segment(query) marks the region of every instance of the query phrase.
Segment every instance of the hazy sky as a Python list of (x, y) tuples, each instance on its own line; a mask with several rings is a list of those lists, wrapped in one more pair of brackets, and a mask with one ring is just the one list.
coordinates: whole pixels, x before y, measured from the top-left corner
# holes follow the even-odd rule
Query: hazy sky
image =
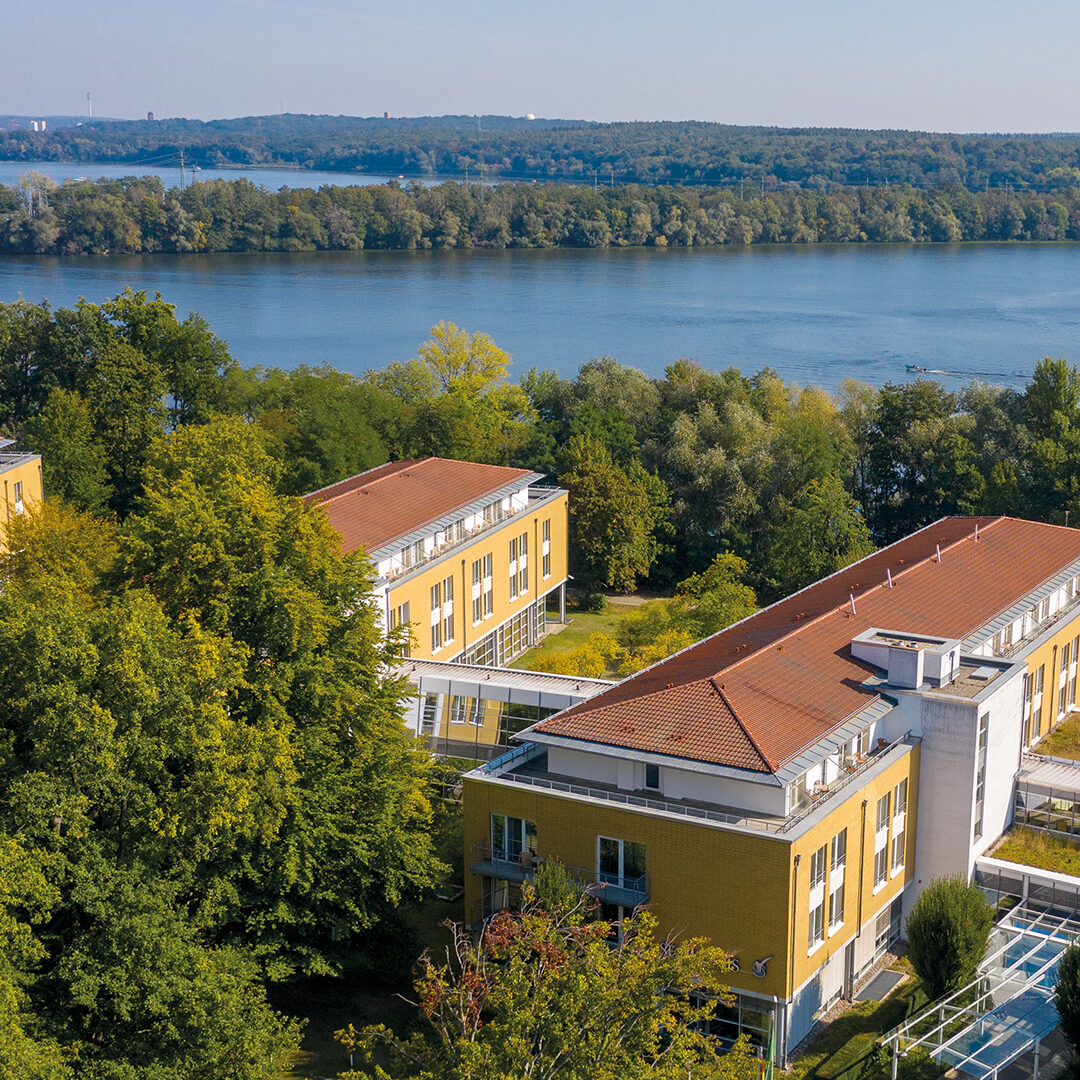
[(412, 0), (376, 4), (354, 0), (51, 0), (5, 1), (0, 47), (0, 113), (32, 115), (85, 113), (87, 89), (92, 91), (95, 116), (221, 117), (284, 111), (361, 115), (488, 113), (598, 119), (698, 119), (753, 124), (918, 128), (957, 131), (1080, 131), (1080, 4), (1073, 0), (943, 0), (882, 3), (878, 0), (676, 0), (648, 5), (607, 0), (547, 0), (543, 3)]

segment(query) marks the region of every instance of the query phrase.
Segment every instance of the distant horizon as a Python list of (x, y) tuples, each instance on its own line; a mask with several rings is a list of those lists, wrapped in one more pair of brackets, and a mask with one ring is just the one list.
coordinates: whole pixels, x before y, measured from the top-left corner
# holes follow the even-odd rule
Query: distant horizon
[[(598, 120), (586, 117), (550, 116), (493, 112), (479, 113), (425, 113), (392, 115), (384, 118), (390, 121), (474, 117), (537, 122), (610, 126), (622, 124), (679, 124), (688, 123), (739, 128), (804, 131), (894, 132), (898, 133), (982, 137), (1080, 137), (1080, 129), (1028, 130), (953, 130), (941, 128), (916, 128), (819, 124), (741, 123), (719, 120), (704, 120), (692, 117), (675, 118)], [(272, 116), (319, 117), (347, 120), (373, 120), (384, 119), (382, 114), (318, 112), (286, 112), (243, 113), (207, 117), (189, 116), (154, 116), (153, 122), (185, 121), (209, 124), (217, 122), (264, 118)], [(147, 123), (147, 116), (113, 116), (97, 115), (90, 117), (69, 113), (1, 113), (0, 124), (16, 121), (71, 121), (73, 126), (77, 123)]]
[(689, 117), (736, 126), (976, 133), (1051, 134), (1075, 130), (1080, 123), (1079, 6), (1071, 0), (1042, 0), (1026, 7), (1007, 0), (911, 0), (902, 8), (838, 0), (825, 6), (778, 0), (750, 6), (730, 0), (675, 0), (661, 9), (611, 0), (548, 0), (544, 5), (420, 0), (396, 9), (360, 0), (196, 0), (182, 6), (119, 0), (102, 7), (65, 0), (37, 0), (6, 23), (0, 51), (4, 79), (0, 111), (20, 116), (84, 115), (89, 91), (95, 113), (118, 118), (244, 116), (276, 114), (425, 116), (430, 115), (589, 116), (601, 122)]

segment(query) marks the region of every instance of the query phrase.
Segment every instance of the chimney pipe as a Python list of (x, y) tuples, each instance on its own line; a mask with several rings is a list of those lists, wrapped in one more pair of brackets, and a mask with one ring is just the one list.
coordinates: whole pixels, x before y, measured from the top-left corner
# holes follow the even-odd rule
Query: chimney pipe
[(888, 586), (891, 590), (893, 587), (893, 581), (891, 575), (891, 569), (887, 568), (887, 580)]

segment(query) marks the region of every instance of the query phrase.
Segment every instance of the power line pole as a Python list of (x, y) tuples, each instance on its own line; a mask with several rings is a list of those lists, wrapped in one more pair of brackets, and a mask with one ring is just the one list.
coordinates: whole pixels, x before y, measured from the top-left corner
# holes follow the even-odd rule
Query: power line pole
[(185, 171), (183, 151), (181, 149), (180, 154), (180, 188), (182, 192), (184, 188)]

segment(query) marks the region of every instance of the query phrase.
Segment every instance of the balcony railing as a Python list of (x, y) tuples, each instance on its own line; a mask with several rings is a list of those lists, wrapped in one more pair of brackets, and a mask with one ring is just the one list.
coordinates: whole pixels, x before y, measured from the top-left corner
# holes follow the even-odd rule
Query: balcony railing
[(545, 790), (575, 795), (659, 812), (777, 835), (787, 832), (862, 777), (900, 746), (917, 744), (921, 739), (908, 732), (890, 744), (872, 752), (862, 764), (831, 782), (795, 813), (783, 819), (758, 817), (711, 809), (555, 779), (534, 774), (512, 771), (544, 751), (539, 746), (527, 743), (481, 766), (477, 771), (488, 776)]
[[(564, 865), (564, 869), (583, 886), (586, 893), (600, 902), (627, 907), (635, 907), (648, 902), (650, 894), (650, 881), (647, 873), (634, 877), (622, 877), (600, 873), (578, 867)], [(477, 844), (471, 848), (470, 868), (473, 873), (495, 879), (518, 883), (533, 879), (536, 872), (546, 861), (543, 857), (526, 853), (516, 854), (505, 851), (493, 851), (489, 845)]]
[(539, 505), (564, 493), (562, 489), (530, 487), (528, 500), (524, 506), (506, 511), (499, 510), (498, 515), (491, 521), (485, 520), (456, 539), (445, 541), (429, 553), (407, 565), (401, 565), (393, 568), (383, 575), (382, 580), (396, 580), (436, 561), (455, 550), (469, 545), (486, 532), (499, 528), (512, 518), (534, 509)]

